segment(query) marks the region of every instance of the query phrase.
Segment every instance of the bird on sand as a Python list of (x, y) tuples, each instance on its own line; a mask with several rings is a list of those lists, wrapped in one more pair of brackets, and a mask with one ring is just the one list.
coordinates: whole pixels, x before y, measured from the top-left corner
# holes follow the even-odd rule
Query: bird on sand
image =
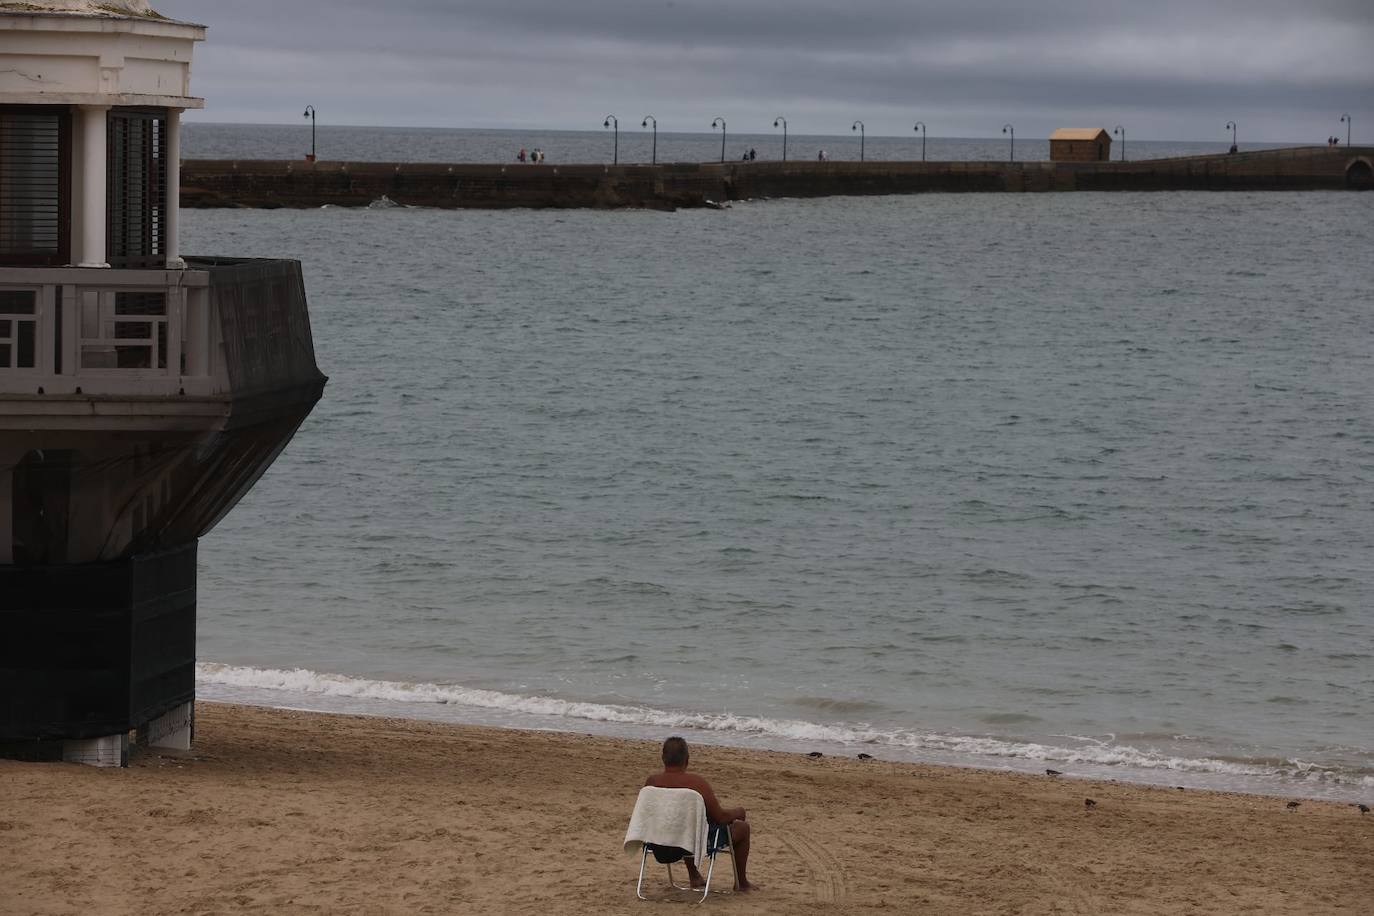
[(1091, 809), (1097, 805), (1097, 803), (1094, 799), (1090, 798), (1084, 798), (1084, 804), (1085, 808)]
[(1367, 814), (1371, 811), (1370, 806), (1363, 804), (1357, 804), (1356, 806), (1359, 810), (1362, 815)]
[(862, 760), (866, 760), (873, 759), (872, 755), (862, 752), (857, 755), (858, 759)]
[(1291, 811), (1297, 809), (1301, 803), (1297, 801), (1290, 801), (1286, 804), (1286, 808)]
[(820, 758), (823, 756), (822, 752), (817, 751), (812, 751), (806, 755), (810, 758)]
[(1045, 770), (1045, 774), (1049, 776), (1058, 776), (1062, 775), (1062, 772), (1054, 769), (1047, 769)]

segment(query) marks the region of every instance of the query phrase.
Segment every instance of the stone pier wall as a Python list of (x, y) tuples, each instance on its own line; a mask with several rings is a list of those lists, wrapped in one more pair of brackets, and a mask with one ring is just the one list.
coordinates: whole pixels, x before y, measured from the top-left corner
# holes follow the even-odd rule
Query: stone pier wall
[(450, 208), (596, 208), (641, 207), (669, 209), (756, 198), (903, 194), (937, 192), (1159, 191), (1178, 190), (1329, 190), (1374, 188), (1374, 147), (1335, 148), (1305, 147), (1234, 154), (1125, 162), (854, 162), (770, 161), (606, 166), (602, 165), (454, 164), (189, 160), (183, 163), (181, 201), (184, 207), (272, 207), (365, 206), (384, 197), (401, 204)]

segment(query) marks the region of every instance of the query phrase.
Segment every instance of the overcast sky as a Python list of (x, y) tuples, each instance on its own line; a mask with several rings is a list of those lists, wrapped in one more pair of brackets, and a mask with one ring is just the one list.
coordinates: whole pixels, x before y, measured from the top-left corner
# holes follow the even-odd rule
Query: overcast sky
[(608, 112), (618, 114), (624, 126), (653, 113), (664, 131), (708, 131), (711, 118), (723, 115), (737, 132), (771, 132), (774, 116), (785, 116), (793, 133), (842, 134), (860, 117), (871, 135), (906, 135), (920, 119), (934, 136), (991, 137), (1010, 121), (1022, 137), (1045, 136), (1056, 126), (1126, 126), (1132, 139), (1215, 140), (1229, 119), (1239, 122), (1242, 141), (1319, 142), (1344, 130), (1339, 115), (1352, 114), (1357, 142), (1374, 139), (1374, 0), (837, 0), (198, 0), (154, 0), (164, 15), (209, 25), (207, 42), (196, 50), (192, 89), (208, 101), (200, 121), (298, 123), (305, 104), (315, 104), (322, 124), (597, 129)]

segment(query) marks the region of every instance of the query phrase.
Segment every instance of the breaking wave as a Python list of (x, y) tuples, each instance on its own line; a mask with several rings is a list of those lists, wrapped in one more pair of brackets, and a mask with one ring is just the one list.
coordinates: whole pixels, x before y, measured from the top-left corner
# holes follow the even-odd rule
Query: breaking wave
[[(406, 704), (431, 704), (459, 708), (453, 720), (462, 721), (461, 708), (506, 713), (517, 727), (520, 715), (567, 721), (570, 730), (576, 721), (604, 723), (629, 728), (688, 730), (719, 734), (727, 744), (732, 736), (762, 745), (807, 742), (890, 750), (895, 758), (999, 767), (1014, 762), (1127, 769), (1157, 776), (1135, 781), (1166, 782), (1181, 774), (1239, 779), (1251, 784), (1278, 779), (1297, 780), (1307, 787), (1374, 789), (1374, 773), (1355, 772), (1295, 760), (1273, 759), (1257, 760), (1183, 757), (1100, 740), (1063, 736), (1072, 746), (1010, 740), (996, 737), (954, 735), (872, 727), (861, 723), (819, 723), (802, 720), (585, 702), (546, 696), (521, 695), (455, 685), (369, 679), (302, 669), (274, 669), (203, 663), (197, 665), (198, 686), (276, 692), (302, 698), (323, 697)], [(290, 705), (280, 695), (259, 705)]]

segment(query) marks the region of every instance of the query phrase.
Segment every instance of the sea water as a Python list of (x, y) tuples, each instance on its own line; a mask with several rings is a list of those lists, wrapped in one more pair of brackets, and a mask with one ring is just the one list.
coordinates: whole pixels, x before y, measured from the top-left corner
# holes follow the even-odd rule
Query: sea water
[(200, 546), (199, 696), (211, 699), (468, 722), (853, 754), (1352, 800), (1374, 795), (1374, 449), (1373, 194), (1083, 194), (947, 195), (743, 202), (723, 211), (447, 211), (400, 208), (185, 212), (184, 252), (302, 259), (326, 396), (267, 475)]

